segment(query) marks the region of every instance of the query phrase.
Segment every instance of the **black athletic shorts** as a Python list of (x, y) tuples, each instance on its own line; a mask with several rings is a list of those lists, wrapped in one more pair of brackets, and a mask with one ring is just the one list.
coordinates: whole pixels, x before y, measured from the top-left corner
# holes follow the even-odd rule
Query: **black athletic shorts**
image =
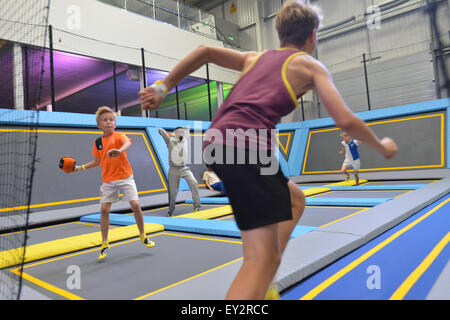
[(217, 144), (206, 163), (218, 176), (224, 183), (235, 217), (236, 222), (240, 230), (248, 230), (292, 219), (290, 195), (288, 185), (288, 180), (282, 172), (277, 159), (266, 151), (262, 152), (266, 154), (262, 156), (257, 152), (229, 147), (220, 146), (223, 151), (223, 155), (218, 155), (217, 151), (219, 147)]

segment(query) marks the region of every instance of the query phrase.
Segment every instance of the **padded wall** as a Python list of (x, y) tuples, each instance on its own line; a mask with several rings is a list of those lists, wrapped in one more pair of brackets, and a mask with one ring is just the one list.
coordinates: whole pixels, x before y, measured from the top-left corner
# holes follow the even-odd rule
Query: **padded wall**
[[(48, 210), (53, 208), (72, 207), (94, 203), (98, 203), (99, 195), (99, 188), (102, 182), (100, 167), (80, 172), (68, 174), (59, 169), (59, 159), (63, 156), (70, 156), (76, 159), (76, 165), (85, 164), (93, 160), (92, 151), (95, 139), (103, 134), (100, 130), (84, 128), (52, 127), (39, 127), (38, 132), (38, 145), (36, 157), (36, 165), (31, 199), (32, 211)], [(144, 130), (138, 130), (134, 129), (126, 130), (118, 130), (125, 133), (134, 142), (127, 152), (127, 156), (133, 169), (135, 181), (140, 195), (156, 194), (167, 191), (165, 179), (154, 152)], [(12, 130), (0, 126), (0, 134), (9, 135), (8, 139), (15, 141), (22, 141), (21, 136), (27, 131), (27, 127), (16, 127)]]
[[(398, 146), (399, 152), (395, 158), (387, 160), (371, 148), (362, 144), (359, 148), (361, 163), (361, 171), (370, 171), (435, 168), (443, 168), (445, 164), (445, 151), (446, 111), (426, 113), (409, 116), (392, 118), (366, 122), (376, 135), (381, 138), (386, 136), (394, 139)], [(311, 130), (309, 134), (306, 155), (301, 174), (328, 173), (335, 173), (339, 172), (344, 159), (343, 155), (337, 154), (341, 146), (340, 128), (333, 127)]]

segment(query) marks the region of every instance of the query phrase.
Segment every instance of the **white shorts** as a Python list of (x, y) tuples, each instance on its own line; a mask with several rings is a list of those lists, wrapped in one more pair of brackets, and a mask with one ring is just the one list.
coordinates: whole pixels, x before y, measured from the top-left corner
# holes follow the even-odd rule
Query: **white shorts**
[(360, 169), (360, 160), (359, 158), (355, 160), (344, 160), (343, 166), (344, 164), (348, 169), (349, 167), (353, 168), (354, 171), (359, 171)]
[(100, 188), (100, 203), (111, 203), (119, 201), (119, 195), (121, 191), (123, 194), (123, 200), (133, 201), (134, 200), (138, 200), (138, 196), (137, 189), (133, 176), (129, 176), (131, 177), (125, 179), (113, 181), (108, 183), (104, 182)]

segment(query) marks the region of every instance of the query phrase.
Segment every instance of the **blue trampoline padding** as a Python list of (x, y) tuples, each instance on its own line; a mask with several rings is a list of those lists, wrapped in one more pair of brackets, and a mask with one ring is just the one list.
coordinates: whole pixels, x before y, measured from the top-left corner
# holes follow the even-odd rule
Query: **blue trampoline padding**
[[(393, 198), (312, 198), (306, 197), (306, 205), (314, 205), (337, 206), (375, 206), (382, 203), (392, 199)], [(200, 198), (201, 204), (229, 204), (229, 200), (228, 197), (212, 197), (208, 198)], [(188, 199), (184, 202), (191, 204), (193, 203), (193, 199)], [(158, 221), (154, 223), (159, 223)]]
[(312, 231), (316, 230), (319, 227), (307, 226), (297, 225), (292, 232), (291, 237), (292, 238), (294, 238), (301, 235), (309, 232)]
[(333, 206), (366, 206), (368, 207), (375, 206), (390, 200), (394, 198), (312, 198), (306, 197), (306, 205), (310, 205)]
[[(200, 202), (203, 204), (230, 204), (228, 197), (209, 197), (205, 198), (200, 198)], [(193, 203), (193, 199), (192, 198), (186, 200), (185, 203), (191, 204)]]
[[(212, 235), (216, 235), (234, 237), (240, 237), (240, 231), (237, 226), (235, 221), (210, 220), (187, 218), (165, 217), (158, 217), (144, 216), (144, 223), (155, 223), (164, 225), (165, 230), (188, 232)], [(115, 214), (110, 214), (110, 225), (131, 225), (136, 223), (133, 215)], [(291, 238), (293, 238), (314, 230), (318, 227), (304, 226), (299, 226), (301, 225), (295, 227), (294, 231), (292, 233)], [(80, 221), (89, 222), (94, 222), (98, 223), (100, 220), (100, 214), (93, 214), (81, 217)]]
[(351, 191), (372, 190), (415, 190), (420, 188), (426, 186), (426, 184), (406, 184), (404, 185), (384, 185), (352, 186), (326, 186), (326, 188), (328, 188), (333, 191)]

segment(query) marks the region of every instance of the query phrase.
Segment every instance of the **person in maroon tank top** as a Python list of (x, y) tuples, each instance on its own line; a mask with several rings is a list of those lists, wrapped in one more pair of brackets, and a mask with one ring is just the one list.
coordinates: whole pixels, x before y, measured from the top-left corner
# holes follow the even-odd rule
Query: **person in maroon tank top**
[(181, 60), (165, 78), (140, 91), (140, 96), (142, 110), (153, 110), (158, 108), (169, 90), (173, 88), (185, 77), (207, 63), (243, 72), (214, 118), (204, 137), (204, 160), (224, 183), (243, 241), (243, 262), (226, 295), (226, 299), (259, 299), (279, 297), (273, 282), (291, 233), (302, 215), (305, 205), (305, 196), (298, 186), (283, 175), (273, 152), (275, 127), (282, 117), (296, 108), (300, 96), (315, 88), (330, 115), (338, 127), (373, 148), (387, 158), (393, 157), (397, 152), (397, 146), (391, 138), (379, 139), (364, 122), (347, 107), (333, 83), (330, 73), (324, 65), (311, 56), (316, 46), (316, 35), (321, 19), (318, 8), (299, 1), (289, 1), (284, 3), (276, 19), (276, 27), (280, 42), (280, 48), (263, 52), (240, 52), (226, 48), (201, 45)]

